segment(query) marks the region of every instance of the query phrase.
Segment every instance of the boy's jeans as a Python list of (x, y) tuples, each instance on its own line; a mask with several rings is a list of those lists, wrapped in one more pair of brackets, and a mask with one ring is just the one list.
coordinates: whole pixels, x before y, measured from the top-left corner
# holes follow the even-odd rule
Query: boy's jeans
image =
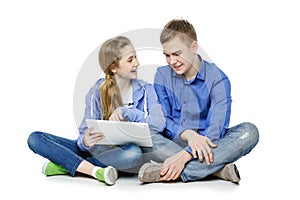
[[(216, 148), (212, 148), (214, 159), (213, 163), (207, 165), (205, 161), (201, 162), (197, 159), (194, 159), (187, 163), (184, 169), (181, 174), (181, 178), (183, 182), (199, 180), (221, 169), (227, 164), (235, 161), (247, 154), (255, 147), (259, 139), (259, 134), (256, 126), (248, 122), (243, 123), (228, 129), (225, 136), (216, 141), (212, 141), (218, 146)], [(152, 149), (150, 148), (142, 148), (148, 158), (154, 161), (159, 162), (163, 162), (167, 158), (175, 154), (184, 149), (185, 148), (168, 139), (159, 134), (152, 134), (154, 145)]]

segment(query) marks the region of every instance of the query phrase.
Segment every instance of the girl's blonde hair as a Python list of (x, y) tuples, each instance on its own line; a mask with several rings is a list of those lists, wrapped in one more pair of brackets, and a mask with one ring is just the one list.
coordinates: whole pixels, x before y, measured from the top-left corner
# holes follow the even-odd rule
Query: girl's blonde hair
[(119, 36), (108, 40), (103, 43), (99, 51), (99, 63), (101, 67), (105, 74), (105, 80), (101, 86), (99, 90), (101, 102), (101, 118), (104, 120), (108, 120), (111, 115), (116, 108), (123, 105), (123, 104), (119, 88), (114, 77), (114, 73), (110, 70), (113, 68), (119, 67), (119, 61), (121, 58), (121, 50), (126, 46), (132, 44), (130, 40), (123, 36)]

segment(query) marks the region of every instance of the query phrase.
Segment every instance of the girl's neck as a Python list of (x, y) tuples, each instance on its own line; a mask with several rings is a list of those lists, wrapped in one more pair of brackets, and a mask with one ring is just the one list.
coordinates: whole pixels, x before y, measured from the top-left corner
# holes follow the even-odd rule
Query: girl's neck
[(121, 94), (122, 95), (126, 93), (127, 93), (130, 88), (131, 86), (132, 88), (132, 84), (130, 79), (126, 79), (118, 78), (117, 77), (116, 82), (120, 90)]

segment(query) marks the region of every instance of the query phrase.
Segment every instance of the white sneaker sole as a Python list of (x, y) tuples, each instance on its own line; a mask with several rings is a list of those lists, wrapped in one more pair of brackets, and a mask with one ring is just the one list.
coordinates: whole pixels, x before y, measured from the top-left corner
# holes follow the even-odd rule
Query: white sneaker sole
[(118, 177), (118, 174), (116, 169), (110, 166), (109, 166), (107, 167), (106, 167), (104, 171), (104, 175), (105, 183), (109, 185), (114, 185)]
[(46, 170), (47, 166), (50, 161), (48, 160), (46, 161), (45, 161), (44, 165), (43, 163), (42, 172), (45, 176), (46, 174)]

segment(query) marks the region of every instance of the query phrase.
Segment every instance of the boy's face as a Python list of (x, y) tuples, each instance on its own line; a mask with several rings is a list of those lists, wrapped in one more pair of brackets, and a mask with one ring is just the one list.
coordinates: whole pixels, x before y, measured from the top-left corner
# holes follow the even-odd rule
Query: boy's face
[(176, 37), (171, 40), (163, 44), (163, 53), (165, 54), (167, 63), (171, 66), (176, 73), (180, 75), (187, 75), (190, 71), (193, 66), (195, 55), (197, 52), (197, 43), (193, 42), (192, 44), (188, 45), (179, 37)]

